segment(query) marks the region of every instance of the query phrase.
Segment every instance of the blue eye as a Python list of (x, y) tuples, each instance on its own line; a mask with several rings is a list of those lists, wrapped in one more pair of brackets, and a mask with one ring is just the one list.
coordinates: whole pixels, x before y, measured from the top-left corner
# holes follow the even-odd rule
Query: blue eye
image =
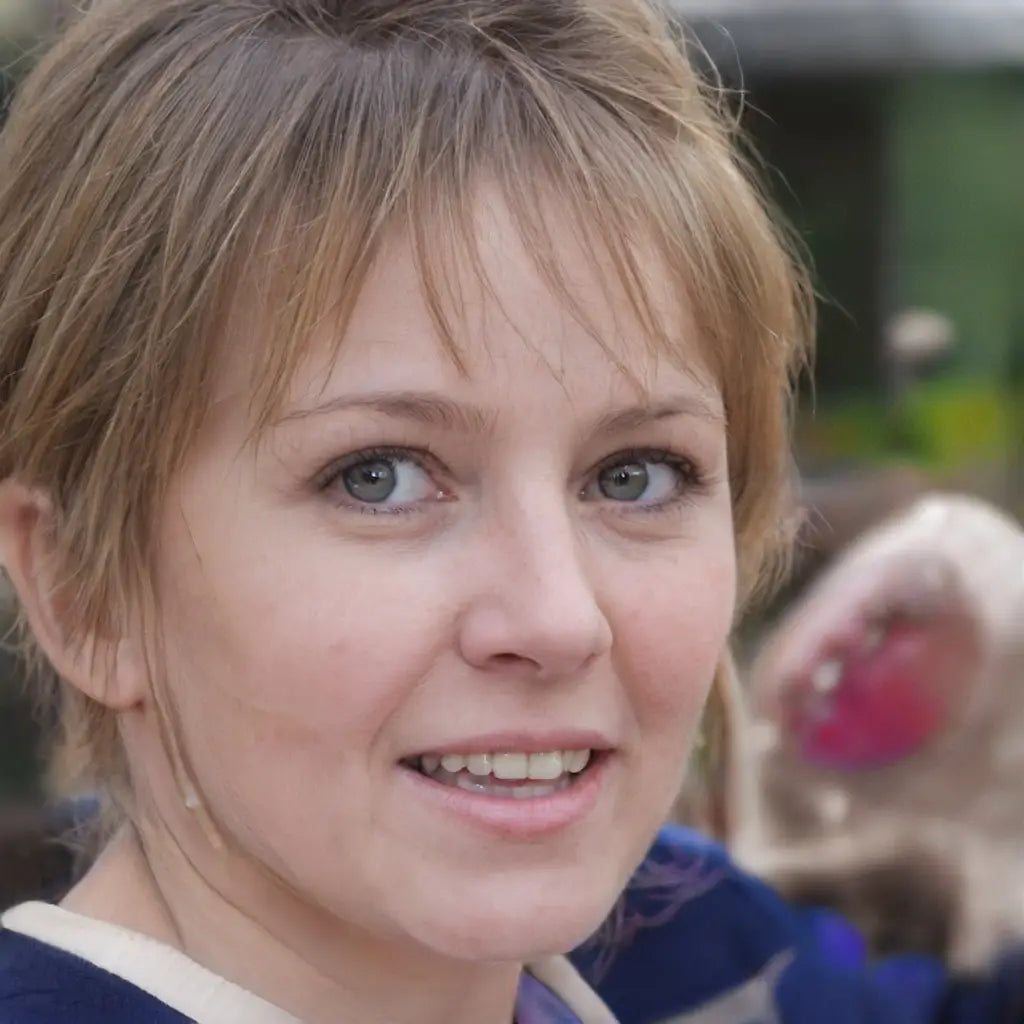
[(656, 507), (670, 504), (699, 482), (697, 471), (688, 460), (662, 452), (650, 451), (641, 453), (625, 453), (617, 455), (600, 467), (593, 481), (584, 491), (584, 496), (590, 500), (602, 500)]
[(371, 450), (354, 454), (333, 465), (327, 472), (320, 486), (326, 491), (341, 489), (340, 500), (346, 504), (391, 511), (442, 497), (442, 491), (415, 455), (407, 451)]
[(351, 497), (369, 503), (379, 503), (385, 501), (392, 496), (398, 487), (399, 481), (398, 468), (394, 461), (381, 459), (360, 463), (344, 470), (341, 475), (345, 488)]

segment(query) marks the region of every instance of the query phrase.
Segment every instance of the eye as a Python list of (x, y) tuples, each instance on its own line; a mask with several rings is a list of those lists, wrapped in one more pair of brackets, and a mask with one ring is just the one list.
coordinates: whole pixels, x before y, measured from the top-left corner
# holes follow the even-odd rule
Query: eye
[(661, 451), (621, 453), (608, 460), (599, 468), (593, 481), (584, 489), (583, 496), (589, 500), (607, 501), (640, 505), (655, 508), (671, 504), (699, 483), (698, 471), (689, 460)]
[(376, 449), (356, 453), (336, 462), (324, 473), (319, 485), (322, 490), (330, 492), (343, 504), (366, 507), (367, 511), (378, 507), (381, 511), (395, 511), (427, 501), (443, 499), (444, 493), (425, 468), (419, 455), (407, 450), (384, 450)]

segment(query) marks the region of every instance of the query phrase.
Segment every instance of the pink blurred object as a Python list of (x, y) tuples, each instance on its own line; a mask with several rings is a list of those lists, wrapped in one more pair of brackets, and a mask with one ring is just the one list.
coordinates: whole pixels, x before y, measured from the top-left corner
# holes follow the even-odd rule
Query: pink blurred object
[[(797, 899), (809, 893), (855, 917), (900, 949), (899, 935), (909, 935), (915, 917), (897, 897), (913, 890), (920, 894), (919, 917), (929, 914), (925, 902), (946, 906), (944, 952), (957, 966), (977, 966), (1008, 938), (1024, 936), (1024, 614), (1024, 530), (1008, 516), (981, 500), (957, 495), (930, 495), (856, 540), (767, 633), (749, 672), (753, 793), (735, 840), (739, 857)], [(881, 889), (865, 880), (886, 878)]]
[(969, 653), (938, 624), (930, 625), (899, 621), (865, 626), (852, 641), (831, 653), (810, 674), (792, 682), (781, 698), (782, 735), (792, 738), (804, 760), (817, 766), (851, 770), (872, 769), (903, 760), (950, 727), (969, 687)]
[(873, 769), (898, 762), (939, 739), (972, 709), (986, 651), (988, 624), (958, 560), (932, 539), (921, 509), (897, 522), (903, 524), (894, 536), (892, 522), (866, 536), (817, 584), (773, 634), (755, 663), (752, 678), (756, 710), (779, 726), (781, 739), (811, 765), (844, 770)]

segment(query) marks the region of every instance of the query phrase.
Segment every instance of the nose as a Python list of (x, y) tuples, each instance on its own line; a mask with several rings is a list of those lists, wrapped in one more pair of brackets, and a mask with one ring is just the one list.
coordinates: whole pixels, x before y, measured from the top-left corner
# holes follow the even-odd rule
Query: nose
[(495, 525), (481, 545), (474, 545), (473, 560), (466, 576), (473, 587), (459, 623), (458, 639), (461, 655), (469, 664), (486, 671), (518, 671), (546, 681), (573, 677), (611, 648), (612, 630), (588, 570), (588, 558), (567, 512), (540, 515), (535, 507), (532, 514), (526, 509), (513, 521)]

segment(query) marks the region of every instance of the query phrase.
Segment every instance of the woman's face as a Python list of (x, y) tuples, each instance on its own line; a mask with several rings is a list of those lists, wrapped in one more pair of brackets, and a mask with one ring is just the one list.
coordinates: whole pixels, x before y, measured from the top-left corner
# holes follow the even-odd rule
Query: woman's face
[(162, 611), (169, 684), (186, 753), (210, 812), (233, 849), (269, 869), (304, 899), (359, 930), (460, 958), (509, 961), (569, 948), (587, 936), (605, 916), (671, 806), (735, 605), (734, 547), (721, 396), (703, 366), (690, 324), (674, 325), (690, 356), (684, 369), (646, 355), (639, 326), (566, 237), (560, 248), (580, 302), (630, 372), (624, 373), (542, 282), (498, 203), (481, 212), (483, 262), (494, 290), (465, 279), (464, 372), (457, 369), (436, 337), (409, 250), (399, 243), (385, 253), (360, 298), (337, 361), (312, 356), (295, 380), (284, 414), (255, 445), (248, 443), (248, 371), (241, 358), (226, 372), (208, 425), (178, 484), (162, 529)]

